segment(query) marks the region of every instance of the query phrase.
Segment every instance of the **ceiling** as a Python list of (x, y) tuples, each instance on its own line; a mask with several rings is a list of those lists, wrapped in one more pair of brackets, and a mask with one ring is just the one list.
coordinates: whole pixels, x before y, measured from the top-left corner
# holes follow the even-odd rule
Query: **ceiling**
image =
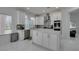
[[(35, 14), (41, 14), (50, 12), (56, 9), (55, 7), (50, 7), (52, 8), (48, 7), (31, 7), (29, 10), (29, 12), (31, 12)], [(27, 7), (26, 9), (28, 9)]]
[(53, 7), (19, 7), (19, 9), (22, 9), (29, 12), (33, 14), (38, 15), (51, 12), (59, 8)]
[(38, 15), (48, 13), (50, 13), (56, 10), (59, 10), (64, 9), (70, 11), (72, 11), (78, 8), (68, 7), (57, 7), (59, 8), (55, 7), (16, 7), (16, 8), (24, 11), (30, 13), (28, 14)]
[(70, 13), (71, 15), (74, 14), (79, 14), (79, 8), (75, 10)]

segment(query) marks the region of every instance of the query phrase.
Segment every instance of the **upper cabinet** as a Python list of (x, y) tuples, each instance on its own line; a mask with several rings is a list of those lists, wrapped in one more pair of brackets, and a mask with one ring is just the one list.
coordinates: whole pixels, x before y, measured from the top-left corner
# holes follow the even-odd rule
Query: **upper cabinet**
[(38, 25), (44, 25), (44, 17), (42, 16), (38, 16), (40, 17), (36, 17), (36, 21), (35, 24)]
[(61, 12), (55, 12), (50, 14), (51, 21), (51, 25), (54, 24), (54, 20), (61, 20), (61, 15), (62, 17)]
[[(50, 25), (54, 24), (54, 20), (61, 20), (61, 12), (56, 12), (48, 14), (50, 15)], [(35, 21), (35, 25), (45, 25), (45, 22), (44, 22), (46, 19), (46, 17), (47, 16), (44, 15), (36, 17)], [(48, 23), (49, 23), (49, 22), (48, 21)]]
[(61, 20), (61, 13), (59, 12), (57, 12), (53, 14), (54, 19), (57, 20)]

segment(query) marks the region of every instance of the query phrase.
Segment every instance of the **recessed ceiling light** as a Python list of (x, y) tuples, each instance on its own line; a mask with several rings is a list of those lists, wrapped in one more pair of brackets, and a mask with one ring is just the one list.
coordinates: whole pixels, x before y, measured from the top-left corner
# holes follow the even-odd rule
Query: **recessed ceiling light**
[(30, 8), (27, 8), (28, 11)]

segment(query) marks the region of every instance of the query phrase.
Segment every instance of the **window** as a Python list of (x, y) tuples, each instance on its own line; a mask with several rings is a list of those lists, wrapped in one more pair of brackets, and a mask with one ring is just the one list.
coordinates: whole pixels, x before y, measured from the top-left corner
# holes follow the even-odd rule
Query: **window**
[(11, 33), (12, 31), (11, 26), (12, 28), (12, 17), (10, 16), (6, 16), (5, 19), (5, 31), (3, 32), (7, 33)]
[(12, 32), (12, 28), (11, 30), (12, 24), (12, 17), (7, 15), (0, 14), (0, 34), (7, 34)]

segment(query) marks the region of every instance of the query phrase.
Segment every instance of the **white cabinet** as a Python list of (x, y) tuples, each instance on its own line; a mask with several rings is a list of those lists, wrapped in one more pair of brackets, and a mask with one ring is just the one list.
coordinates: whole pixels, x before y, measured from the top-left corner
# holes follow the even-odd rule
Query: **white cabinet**
[(42, 15), (40, 18), (40, 24), (43, 25), (44, 25), (44, 17)]
[(57, 35), (52, 35), (51, 33), (49, 41), (49, 49), (54, 50), (58, 50), (58, 45), (57, 41), (58, 43)]
[(39, 21), (39, 17), (36, 17), (35, 20), (35, 25), (38, 25)]
[(55, 20), (61, 20), (61, 12), (57, 12), (53, 13), (53, 16)]
[(38, 44), (41, 45), (42, 45), (42, 32), (37, 31), (33, 31), (33, 35), (32, 39), (33, 37), (33, 42)]
[(44, 17), (42, 16), (38, 16), (40, 17), (36, 17), (36, 25), (44, 25)]
[(50, 14), (51, 18), (51, 25), (54, 24), (54, 20), (61, 20), (62, 14), (61, 16), (61, 12), (55, 12)]
[(54, 23), (54, 19), (53, 14), (50, 14), (51, 24), (52, 26)]
[(48, 33), (43, 33), (43, 35), (42, 46), (43, 46), (49, 49), (54, 50), (58, 50), (58, 40), (57, 35)]
[(38, 32), (38, 36), (37, 43), (40, 45), (42, 45), (42, 32)]
[(32, 38), (34, 43), (37, 43), (38, 36), (38, 32), (33, 30), (32, 34)]
[(48, 34), (47, 33), (43, 33), (43, 39), (42, 43), (43, 41), (42, 45), (47, 48), (48, 48), (48, 39), (49, 41)]
[[(57, 33), (54, 33), (53, 31), (49, 31), (49, 30), (48, 31), (36, 30), (36, 31), (35, 30), (33, 31), (33, 37), (32, 38), (33, 38), (33, 42), (47, 48), (52, 50), (58, 50), (58, 47), (59, 47), (59, 41), (58, 41), (58, 36), (57, 36)], [(49, 31), (49, 32), (48, 32)], [(49, 33), (50, 32), (50, 33)], [(53, 32), (53, 33), (52, 32)]]
[(18, 30), (19, 36), (19, 40), (24, 40), (24, 30)]

